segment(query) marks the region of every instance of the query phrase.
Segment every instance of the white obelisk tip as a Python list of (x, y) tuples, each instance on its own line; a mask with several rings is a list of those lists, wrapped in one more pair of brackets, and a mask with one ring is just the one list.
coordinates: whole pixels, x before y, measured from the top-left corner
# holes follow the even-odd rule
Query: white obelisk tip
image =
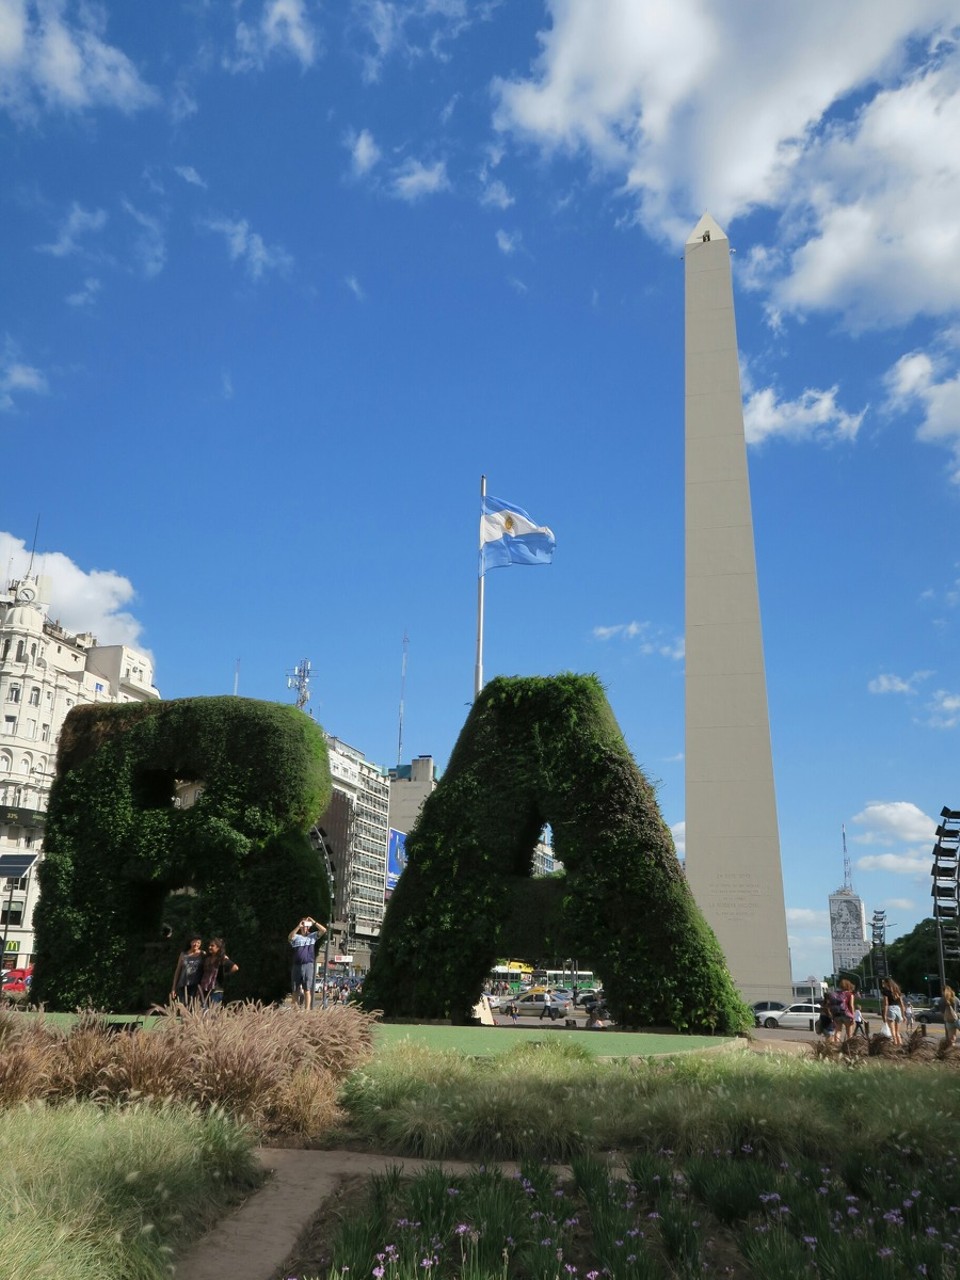
[(699, 242), (721, 240), (727, 241), (727, 236), (709, 212), (705, 212), (700, 219), (691, 233), (685, 244), (690, 245)]

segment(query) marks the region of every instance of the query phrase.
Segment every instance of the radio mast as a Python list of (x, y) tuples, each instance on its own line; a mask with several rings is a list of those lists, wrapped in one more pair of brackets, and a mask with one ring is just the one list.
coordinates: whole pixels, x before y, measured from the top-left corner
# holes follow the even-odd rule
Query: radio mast
[(295, 706), (302, 711), (310, 698), (309, 686), (311, 665), (309, 659), (302, 659), (292, 672), (287, 674), (287, 687), (296, 691)]

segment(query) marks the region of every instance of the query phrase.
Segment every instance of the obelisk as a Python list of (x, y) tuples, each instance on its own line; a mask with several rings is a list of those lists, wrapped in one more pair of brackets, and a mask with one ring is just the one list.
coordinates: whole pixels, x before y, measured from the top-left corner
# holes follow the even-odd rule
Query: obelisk
[(685, 244), (685, 510), (686, 675), (685, 772), (686, 872), (694, 897), (717, 936), (736, 984), (747, 1002), (770, 997), (790, 1001), (791, 983), (750, 495), (739, 372), (729, 241), (713, 218), (705, 213)]

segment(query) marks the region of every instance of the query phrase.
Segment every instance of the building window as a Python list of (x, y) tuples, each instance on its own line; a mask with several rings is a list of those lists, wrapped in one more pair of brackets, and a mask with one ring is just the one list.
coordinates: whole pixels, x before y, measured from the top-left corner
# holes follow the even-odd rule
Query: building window
[(40, 706), (40, 687), (34, 687), (31, 689), (29, 703), (32, 706)]
[(44, 742), (48, 742), (50, 738), (50, 727), (49, 722), (41, 725), (41, 740)]
[(31, 768), (31, 761), (28, 756), (24, 756), (21, 761), (20, 772), (29, 775)]
[(5, 715), (3, 721), (3, 733), (11, 735), (15, 733), (16, 721), (16, 717), (11, 715)]
[(20, 699), (20, 687), (15, 685), (10, 685), (8, 689), (7, 701), (13, 703), (19, 703)]
[(12, 772), (12, 758), (9, 753), (5, 752), (0, 753), (0, 771)]
[(21, 926), (23, 917), (23, 902), (13, 902), (8, 912), (7, 906), (9, 899), (3, 903), (2, 909), (0, 909), (0, 925), (8, 925), (16, 927)]
[(16, 661), (23, 661), (25, 658), (26, 649), (25, 648), (25, 641), (21, 639), (17, 642)]

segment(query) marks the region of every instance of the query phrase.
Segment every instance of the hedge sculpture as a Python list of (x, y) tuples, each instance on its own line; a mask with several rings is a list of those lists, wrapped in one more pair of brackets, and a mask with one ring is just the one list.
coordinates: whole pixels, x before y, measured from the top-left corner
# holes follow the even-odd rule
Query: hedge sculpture
[[(734, 988), (716, 939), (694, 902), (650, 786), (633, 761), (597, 678), (569, 674), (554, 678), (499, 678), (488, 684), (472, 708), (444, 775), (407, 840), (407, 865), (388, 906), (378, 951), (364, 987), (364, 1003), (391, 1016), (468, 1022), (486, 976), (507, 948), (509, 919), (548, 910), (554, 884), (560, 896), (558, 919), (548, 924), (558, 956), (573, 955), (589, 963), (602, 980), (612, 1015), (624, 1026), (670, 1025), (681, 1030), (735, 1032), (753, 1023)], [(552, 827), (555, 853), (567, 872), (552, 885), (530, 880), (533, 849), (545, 823)]]
[[(224, 697), (74, 708), (63, 725), (45, 835), (45, 857), (39, 868), (41, 895), (36, 914), (36, 971), (33, 996), (54, 1009), (72, 1009), (84, 1003), (112, 1010), (141, 1009), (168, 998), (176, 959), (186, 934), (222, 935), (240, 971), (228, 984), (229, 996), (277, 999), (288, 989), (287, 934), (305, 912), (326, 920), (329, 909), (328, 880), (306, 833), (330, 800), (330, 775), (324, 733), (309, 717), (291, 706)], [(198, 797), (190, 807), (177, 807), (178, 784), (187, 782)]]

